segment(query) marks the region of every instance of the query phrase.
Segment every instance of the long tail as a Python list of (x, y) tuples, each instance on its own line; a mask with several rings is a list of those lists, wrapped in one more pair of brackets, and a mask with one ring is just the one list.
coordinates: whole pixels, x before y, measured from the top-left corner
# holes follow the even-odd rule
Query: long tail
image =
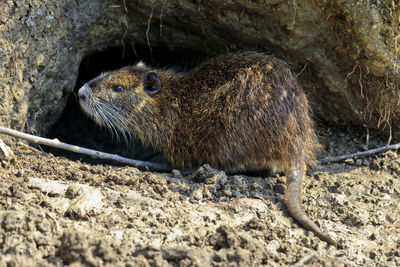
[(287, 178), (287, 186), (285, 198), (285, 201), (288, 209), (293, 218), (304, 227), (310, 231), (311, 231), (322, 240), (336, 247), (338, 243), (326, 233), (322, 232), (320, 228), (307, 216), (303, 210), (301, 205), (302, 191), (302, 178), (304, 177), (305, 169), (305, 164), (302, 164), (301, 168), (291, 169), (286, 172)]

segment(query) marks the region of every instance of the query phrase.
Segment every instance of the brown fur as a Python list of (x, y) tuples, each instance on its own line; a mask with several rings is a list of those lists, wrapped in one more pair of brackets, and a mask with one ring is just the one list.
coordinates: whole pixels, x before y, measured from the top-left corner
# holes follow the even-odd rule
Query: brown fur
[[(206, 163), (216, 168), (231, 172), (260, 170), (270, 168), (276, 171), (284, 171), (288, 177), (288, 187), (286, 198), (289, 210), (296, 219), (323, 239), (332, 244), (337, 244), (334, 240), (322, 233), (316, 225), (311, 222), (301, 209), (301, 180), (304, 175), (305, 165), (312, 165), (316, 159), (316, 152), (321, 149), (314, 130), (307, 99), (296, 78), (285, 63), (271, 56), (252, 52), (247, 52), (220, 56), (204, 63), (184, 75), (167, 70), (156, 70), (140, 65), (128, 67), (98, 77), (88, 83), (91, 89), (90, 100), (95, 105), (100, 102), (106, 103), (124, 126), (113, 123), (117, 130), (128, 132), (137, 138), (159, 150), (169, 161), (173, 167), (181, 169), (192, 169)], [(157, 73), (161, 82), (161, 90), (158, 94), (148, 95), (143, 90), (143, 78), (150, 70)], [(127, 90), (117, 93), (111, 89), (117, 85), (123, 85)], [(98, 118), (85, 108), (99, 123), (106, 124)]]

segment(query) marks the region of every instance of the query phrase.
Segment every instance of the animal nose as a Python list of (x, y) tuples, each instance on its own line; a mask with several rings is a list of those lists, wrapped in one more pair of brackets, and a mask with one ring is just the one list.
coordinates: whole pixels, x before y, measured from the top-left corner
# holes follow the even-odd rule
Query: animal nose
[(80, 100), (81, 101), (86, 102), (87, 97), (80, 89), (78, 92), (78, 96)]
[(80, 89), (78, 92), (78, 96), (81, 102), (84, 102), (88, 101), (91, 91), (91, 89), (86, 85), (81, 88)]

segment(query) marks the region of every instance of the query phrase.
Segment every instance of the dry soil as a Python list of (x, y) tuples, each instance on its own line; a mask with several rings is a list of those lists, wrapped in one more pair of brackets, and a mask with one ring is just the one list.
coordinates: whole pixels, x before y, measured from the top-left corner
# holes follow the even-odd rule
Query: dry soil
[[(203, 166), (192, 174), (184, 177), (176, 170), (170, 173), (154, 173), (127, 166), (97, 165), (37, 152), (16, 143), (10, 144), (15, 154), (14, 160), (0, 162), (0, 266), (208, 266), (285, 266), (400, 266), (400, 155), (393, 151), (338, 163), (321, 164), (308, 171), (304, 184), (303, 205), (308, 215), (339, 241), (339, 248), (331, 247), (301, 227), (289, 216), (282, 199), (285, 188), (285, 176), (279, 175), (267, 178), (254, 176), (232, 175)], [(365, 149), (365, 137), (346, 131), (326, 129), (320, 136), (327, 150), (325, 155), (338, 155)], [(385, 141), (371, 138), (370, 147), (382, 145)]]

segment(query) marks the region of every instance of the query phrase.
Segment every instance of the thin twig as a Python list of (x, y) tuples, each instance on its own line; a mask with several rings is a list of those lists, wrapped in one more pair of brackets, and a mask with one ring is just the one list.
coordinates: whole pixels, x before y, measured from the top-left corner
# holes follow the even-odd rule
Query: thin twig
[[(82, 147), (61, 142), (57, 139), (53, 139), (53, 140), (32, 135), (24, 133), (4, 127), (0, 126), (0, 134), (4, 134), (12, 136), (18, 138), (23, 139), (36, 144), (40, 144), (74, 152), (91, 156), (91, 157), (109, 160), (129, 165), (136, 167), (145, 167), (153, 170), (157, 170), (170, 171), (171, 169), (168, 165), (164, 164), (150, 162), (130, 159), (114, 154), (106, 153), (95, 150), (84, 148)], [(335, 157), (329, 157), (329, 156), (319, 160), (322, 163), (336, 162), (350, 158), (374, 154), (390, 150), (400, 149), (400, 143), (396, 144), (388, 145), (381, 147), (351, 154), (343, 155)]]
[(23, 143), (24, 142), (18, 142), (17, 144), (23, 147), (28, 150), (30, 150), (30, 151), (38, 154), (42, 154), (44, 152), (42, 151), (41, 151), (33, 147)]
[(137, 160), (126, 158), (115, 154), (111, 154), (98, 151), (64, 143), (56, 139), (53, 140), (32, 135), (24, 133), (14, 130), (0, 126), (0, 134), (4, 134), (12, 136), (18, 138), (26, 140), (32, 143), (45, 145), (78, 153), (88, 155), (95, 158), (110, 160), (121, 163), (129, 165), (136, 167), (143, 167), (148, 168), (154, 170), (166, 171), (170, 171), (172, 169), (165, 164), (156, 163)]
[(376, 148), (351, 154), (343, 155), (335, 157), (329, 157), (329, 156), (319, 160), (322, 163), (335, 162), (343, 160), (350, 158), (368, 155), (374, 154), (382, 152), (389, 150), (393, 150), (398, 149), (400, 148), (400, 143), (395, 144), (389, 145), (388, 145), (381, 147)]

